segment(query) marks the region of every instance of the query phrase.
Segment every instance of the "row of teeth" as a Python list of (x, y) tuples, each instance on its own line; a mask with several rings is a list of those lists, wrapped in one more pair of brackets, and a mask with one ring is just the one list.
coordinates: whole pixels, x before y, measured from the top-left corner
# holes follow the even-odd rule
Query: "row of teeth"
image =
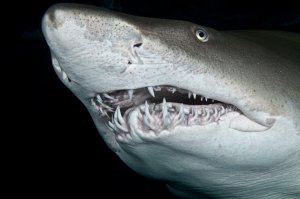
[[(111, 107), (105, 103), (107, 100), (111, 103), (113, 103), (114, 100), (116, 100), (115, 98), (107, 93), (102, 93), (104, 94), (98, 94), (96, 95), (96, 99), (91, 99), (91, 103), (94, 107), (100, 111), (102, 117), (103, 116), (108, 116), (107, 112), (113, 112), (114, 110), (115, 109)], [(151, 96), (155, 98), (155, 92), (161, 91), (162, 89), (163, 88), (159, 86), (151, 87), (153, 86), (148, 86), (147, 89)], [(134, 91), (133, 89), (129, 89), (128, 91), (127, 89), (128, 97), (129, 98), (131, 102), (134, 96)], [(194, 99), (198, 98), (196, 93), (193, 93), (189, 91), (187, 94), (189, 99), (190, 99), (192, 95)], [(167, 91), (172, 92), (173, 94), (178, 90), (174, 87), (169, 87), (166, 87)], [(200, 96), (200, 101), (205, 101), (206, 103), (209, 99), (200, 95), (199, 94), (198, 96)], [(99, 104), (101, 105), (99, 106), (98, 106), (95, 101)], [(215, 100), (211, 99), (212, 102), (215, 102), (213, 101)]]
[[(160, 91), (162, 88), (158, 86), (152, 87), (153, 86), (149, 86), (148, 88), (147, 86), (147, 89), (149, 93), (152, 97), (155, 97), (155, 91)], [(128, 92), (129, 99), (132, 100), (134, 91), (133, 89), (130, 89), (126, 92)], [(189, 91), (188, 94), (188, 98), (190, 99), (192, 95), (195, 100), (197, 98), (197, 94)], [(173, 93), (173, 94), (178, 90), (174, 87), (167, 87), (167, 89), (168, 91)], [(200, 95), (200, 100), (203, 101), (203, 100), (208, 101), (208, 98), (201, 96)], [(106, 97), (109, 99), (114, 99), (114, 98), (106, 94)]]
[(67, 80), (70, 81), (70, 80), (67, 75), (61, 68), (62, 67), (60, 67), (56, 65), (54, 65), (54, 67), (60, 74), (61, 72), (62, 78), (63, 80)]
[[(155, 92), (153, 91), (160, 91), (161, 89), (162, 88), (158, 86), (154, 87), (150, 86), (151, 87), (147, 87), (147, 89), (149, 93), (152, 97), (155, 97)], [(133, 98), (134, 91), (133, 89), (129, 89), (128, 91), (127, 89), (128, 96), (131, 101)], [(189, 91), (187, 94), (189, 99), (190, 99), (192, 95), (195, 100), (197, 98), (197, 94)], [(102, 94), (104, 98), (111, 100), (115, 100), (115, 98), (106, 93), (105, 93), (103, 94)], [(173, 87), (169, 87), (166, 89), (174, 94), (175, 93), (177, 89)], [(96, 96), (99, 103), (102, 102), (104, 102), (99, 94)], [(200, 96), (200, 100), (202, 101), (206, 101), (206, 103), (209, 99), (203, 96)], [(214, 102), (213, 98), (212, 100), (211, 98), (212, 102)]]
[[(164, 97), (162, 105), (153, 105), (148, 105), (146, 100), (144, 106), (140, 106), (139, 111), (138, 118), (145, 128), (143, 131), (151, 130), (157, 133), (163, 130), (169, 130), (179, 125), (184, 125), (188, 126), (195, 125), (205, 125), (214, 122), (218, 122), (221, 116), (229, 112), (236, 111), (236, 107), (229, 105), (225, 107), (221, 104), (216, 104), (200, 107), (194, 107), (184, 106), (182, 103), (178, 111), (171, 103), (167, 103)], [(128, 125), (122, 115), (119, 106), (118, 106), (115, 111), (111, 120), (108, 122), (107, 127), (113, 132), (117, 133), (118, 135), (123, 134), (129, 133), (129, 129)]]
[[(147, 87), (148, 92), (149, 92), (152, 97), (155, 97), (155, 95), (154, 91), (160, 91), (161, 89), (161, 87), (154, 87), (154, 89), (151, 85), (150, 87)], [(189, 91), (188, 94), (188, 98), (190, 99), (191, 97), (192, 95), (195, 100), (197, 98), (197, 94)], [(173, 93), (173, 94), (178, 90), (174, 87), (168, 87), (167, 89), (168, 91)], [(208, 101), (208, 98), (201, 96), (200, 95), (200, 100), (203, 101), (203, 100)], [(128, 91), (128, 93), (131, 92), (133, 91)], [(212, 101), (214, 101), (213, 99)]]
[[(114, 108), (111, 107), (107, 105), (104, 101), (108, 100), (111, 102), (113, 102), (113, 100), (117, 100), (114, 97), (106, 93), (103, 93), (101, 98), (100, 94), (97, 94), (96, 97), (96, 101), (102, 106), (97, 106), (94, 100), (95, 99), (91, 99), (91, 103), (97, 110), (98, 108), (102, 116), (106, 115), (107, 116), (108, 116), (107, 111), (109, 112), (113, 112)], [(159, 86), (154, 86), (156, 87), (149, 86), (147, 89), (151, 96), (154, 97), (155, 97), (155, 91), (161, 91), (162, 88)], [(133, 99), (134, 91), (133, 89), (132, 89), (127, 90), (127, 91), (129, 99), (131, 100)], [(197, 94), (189, 91), (188, 94), (188, 98), (190, 99), (192, 95), (195, 100), (197, 98)], [(176, 88), (172, 87), (167, 87), (167, 91), (171, 92), (174, 94), (177, 90)], [(200, 101), (206, 101), (206, 103), (209, 99), (205, 97), (199, 95), (200, 97)], [(211, 99), (212, 102), (215, 102), (213, 101), (215, 100)], [(106, 99), (103, 99), (104, 98)]]

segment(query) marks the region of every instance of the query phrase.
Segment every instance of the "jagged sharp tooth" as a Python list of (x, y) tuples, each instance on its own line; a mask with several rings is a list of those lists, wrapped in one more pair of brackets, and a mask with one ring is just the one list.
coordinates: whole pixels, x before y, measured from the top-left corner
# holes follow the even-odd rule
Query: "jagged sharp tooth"
[(117, 114), (117, 117), (119, 121), (122, 126), (126, 125), (126, 124), (122, 116), (119, 105), (116, 110)]
[(218, 112), (219, 110), (220, 114), (224, 114), (226, 112), (224, 107), (222, 106), (220, 106)]
[(128, 132), (128, 129), (127, 128), (122, 126), (119, 122), (118, 119), (119, 121), (118, 114), (118, 110), (117, 108), (114, 114), (114, 117), (112, 118), (116, 127), (125, 132)]
[(55, 69), (59, 72), (61, 72), (61, 70), (62, 72), (61, 67), (54, 65)]
[(195, 112), (195, 117), (198, 118), (199, 114), (197, 110)]
[(145, 113), (146, 117), (149, 121), (153, 121), (154, 120), (149, 111), (149, 106), (146, 100), (145, 102)]
[(106, 123), (107, 128), (111, 131), (113, 132), (115, 130), (107, 124)]
[(203, 96), (201, 96), (200, 100), (203, 101)]
[(163, 98), (163, 105), (162, 109), (163, 111), (163, 115), (166, 115), (168, 111), (167, 102), (166, 104), (166, 100), (167, 99)]
[(167, 105), (166, 100), (167, 99), (163, 98), (162, 110), (163, 116), (162, 121), (163, 119), (163, 127), (166, 128), (168, 127), (168, 118), (167, 120), (168, 114), (168, 109)]
[(173, 120), (175, 123), (174, 124), (175, 126), (181, 124), (183, 122), (184, 118), (185, 114), (184, 116), (184, 112), (183, 103), (182, 105), (181, 103), (180, 108), (178, 113)]
[(152, 86), (148, 87), (147, 88), (152, 97), (155, 97), (154, 91)]
[(188, 92), (188, 96), (189, 100), (192, 94), (191, 92)]
[(205, 101), (207, 102), (208, 100), (209, 99), (205, 97)]
[(197, 97), (196, 93), (193, 93), (193, 98), (196, 99), (196, 95)]
[(173, 88), (172, 90), (172, 94), (174, 94), (176, 92), (176, 88)]
[(105, 113), (101, 113), (100, 117), (103, 117), (107, 115)]
[(94, 100), (92, 98), (90, 101), (92, 106), (96, 106), (96, 104)]
[(132, 100), (133, 94), (133, 89), (129, 89), (131, 90), (128, 90), (128, 95), (130, 100)]
[(111, 109), (111, 107), (107, 105), (102, 102), (99, 102), (102, 106), (110, 111), (114, 110), (113, 109), (112, 107)]
[(102, 99), (100, 95), (98, 93), (96, 97), (98, 102), (101, 103), (102, 103), (103, 100)]
[(183, 110), (184, 114), (189, 114), (190, 113), (190, 109), (187, 107), (186, 106)]
[(108, 126), (115, 130), (116, 127), (115, 126), (111, 121), (108, 121)]
[(109, 108), (111, 109), (107, 109), (106, 113), (107, 111), (110, 112), (114, 112), (113, 108)]
[(195, 122), (197, 120), (198, 116), (198, 112), (196, 110), (192, 109), (192, 117), (190, 121), (193, 122)]
[(109, 99), (115, 100), (113, 99), (115, 98), (111, 96), (105, 93), (104, 92), (103, 96)]
[(217, 108), (215, 106), (214, 111), (214, 117), (217, 118), (219, 114), (219, 112)]
[(206, 115), (205, 114), (204, 120), (207, 121), (208, 121), (208, 120), (210, 117), (210, 111), (205, 108), (204, 110)]
[(179, 113), (179, 115), (184, 115), (184, 111), (183, 104), (181, 102)]
[(63, 70), (62, 73), (62, 78), (65, 79), (67, 78), (67, 76), (65, 72)]

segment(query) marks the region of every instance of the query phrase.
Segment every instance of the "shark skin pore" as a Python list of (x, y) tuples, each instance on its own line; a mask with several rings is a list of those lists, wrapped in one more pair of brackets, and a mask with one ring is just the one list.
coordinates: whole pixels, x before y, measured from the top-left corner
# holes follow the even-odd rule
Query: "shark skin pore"
[(292, 199), (300, 197), (300, 34), (276, 31), (219, 31), (189, 22), (138, 17), (91, 6), (76, 4), (58, 4), (49, 8), (42, 19), (42, 29), (51, 53), (53, 66), (59, 78), (82, 102), (89, 112), (101, 136), (112, 150), (133, 170), (145, 176), (165, 181), (170, 191), (181, 198), (252, 199)]

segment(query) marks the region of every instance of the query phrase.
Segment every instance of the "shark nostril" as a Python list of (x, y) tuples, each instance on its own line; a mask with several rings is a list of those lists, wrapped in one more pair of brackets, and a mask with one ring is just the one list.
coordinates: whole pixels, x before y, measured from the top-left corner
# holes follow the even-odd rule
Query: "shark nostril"
[(66, 21), (67, 17), (66, 14), (69, 12), (66, 12), (66, 6), (65, 6), (62, 4), (56, 4), (58, 5), (54, 5), (48, 9), (43, 18), (43, 27), (46, 28), (52, 28), (56, 29), (62, 24)]
[(48, 18), (51, 23), (55, 23), (55, 15), (53, 11), (51, 12), (49, 12), (48, 17)]
[(142, 44), (143, 43), (137, 43), (136, 45), (135, 43), (133, 47), (135, 47), (139, 48)]

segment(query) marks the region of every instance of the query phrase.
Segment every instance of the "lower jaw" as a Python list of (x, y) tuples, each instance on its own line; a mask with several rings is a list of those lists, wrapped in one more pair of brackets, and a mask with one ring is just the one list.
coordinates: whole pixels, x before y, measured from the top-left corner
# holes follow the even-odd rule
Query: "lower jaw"
[(152, 139), (162, 136), (160, 135), (172, 134), (177, 126), (186, 128), (191, 127), (202, 127), (214, 124), (219, 124), (220, 121), (229, 114), (234, 114), (232, 113), (240, 114), (229, 105), (220, 104), (204, 105), (195, 105), (193, 106), (169, 102), (164, 101), (163, 103), (157, 104), (149, 104), (146, 102), (142, 105), (127, 110), (124, 115), (125, 125), (120, 128), (116, 127), (122, 125), (120, 120), (118, 118), (119, 113), (117, 109), (114, 115), (113, 120), (110, 124), (111, 130), (116, 134), (119, 141), (130, 140), (132, 133), (143, 139)]

